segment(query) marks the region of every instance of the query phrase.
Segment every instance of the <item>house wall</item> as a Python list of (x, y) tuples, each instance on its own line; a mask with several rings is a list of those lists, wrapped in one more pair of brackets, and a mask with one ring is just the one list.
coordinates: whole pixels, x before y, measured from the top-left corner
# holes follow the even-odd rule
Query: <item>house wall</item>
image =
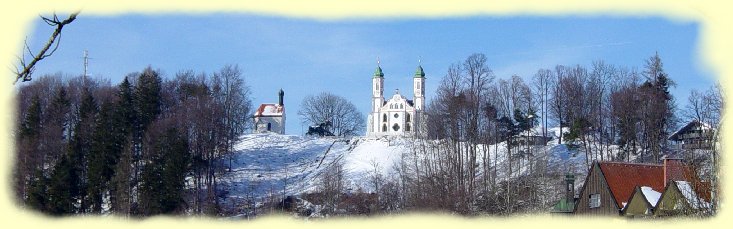
[(685, 202), (681, 193), (677, 188), (676, 185), (670, 185), (665, 191), (662, 195), (655, 210), (654, 215), (657, 216), (663, 216), (678, 215), (689, 209)]
[[(595, 162), (587, 177), (578, 199), (575, 213), (580, 214), (614, 215), (619, 215), (619, 210), (612, 196), (598, 164)], [(590, 194), (600, 193), (600, 206), (596, 208), (590, 208), (589, 204), (590, 198)]]
[(634, 217), (651, 215), (652, 212), (640, 190), (637, 189), (632, 196), (630, 201), (629, 200), (623, 213), (624, 216)]
[(267, 123), (271, 123), (271, 128), (270, 132), (278, 133), (280, 134), (284, 134), (284, 124), (285, 118), (283, 117), (255, 117), (255, 133), (263, 133), (267, 132)]

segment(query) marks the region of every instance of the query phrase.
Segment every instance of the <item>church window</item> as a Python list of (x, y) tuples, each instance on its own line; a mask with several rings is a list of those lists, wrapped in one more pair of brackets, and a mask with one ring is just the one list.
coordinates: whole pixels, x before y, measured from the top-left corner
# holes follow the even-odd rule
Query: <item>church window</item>
[(400, 104), (399, 107), (401, 109), (403, 109), (403, 104)]
[(385, 124), (383, 124), (382, 128), (382, 132), (387, 132), (387, 125)]
[(405, 117), (406, 122), (410, 122), (410, 115), (408, 112)]
[(398, 124), (396, 122), (392, 127), (393, 130), (395, 131), (399, 131), (400, 128)]
[(399, 116), (399, 114), (395, 113), (393, 117), (396, 118), (400, 117)]
[(387, 114), (383, 114), (383, 119), (382, 120), (383, 122), (387, 122)]
[(405, 126), (405, 131), (411, 131), (411, 127), (409, 123), (408, 122)]

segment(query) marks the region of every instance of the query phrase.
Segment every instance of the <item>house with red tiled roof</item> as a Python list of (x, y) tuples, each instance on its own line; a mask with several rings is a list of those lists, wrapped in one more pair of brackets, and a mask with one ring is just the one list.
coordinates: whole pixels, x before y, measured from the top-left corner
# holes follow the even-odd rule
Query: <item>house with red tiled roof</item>
[(278, 93), (279, 98), (279, 102), (276, 104), (268, 103), (264, 103), (260, 105), (253, 116), (254, 122), (254, 133), (265, 133), (269, 132), (281, 134), (285, 134), (285, 121), (284, 98), (284, 91), (281, 89)]
[[(656, 202), (660, 197), (650, 197), (654, 193), (662, 193), (671, 181), (680, 181), (697, 180), (697, 176), (691, 168), (683, 164), (681, 159), (664, 158), (664, 164), (651, 164), (616, 162), (594, 162), (590, 169), (575, 205), (575, 214), (617, 215), (625, 213), (624, 209), (634, 196), (641, 200), (647, 201), (645, 207), (652, 208), (657, 203), (651, 203), (652, 198)], [(642, 209), (642, 213), (647, 213), (642, 207), (637, 209)], [(633, 206), (643, 206), (638, 203)]]

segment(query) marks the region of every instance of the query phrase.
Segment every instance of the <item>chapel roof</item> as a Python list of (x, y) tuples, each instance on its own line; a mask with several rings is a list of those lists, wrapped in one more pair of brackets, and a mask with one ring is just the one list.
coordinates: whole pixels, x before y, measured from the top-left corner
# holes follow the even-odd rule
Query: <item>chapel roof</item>
[(278, 117), (283, 116), (284, 112), (284, 106), (280, 106), (279, 104), (275, 104), (267, 103), (265, 104), (261, 104), (256, 111), (254, 115), (256, 117)]

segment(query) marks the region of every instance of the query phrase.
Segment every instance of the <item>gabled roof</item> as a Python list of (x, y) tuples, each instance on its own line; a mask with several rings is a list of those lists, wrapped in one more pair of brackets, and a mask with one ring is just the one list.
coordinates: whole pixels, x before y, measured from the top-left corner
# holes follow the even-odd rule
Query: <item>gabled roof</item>
[(673, 183), (684, 197), (691, 208), (696, 209), (703, 209), (710, 208), (710, 189), (709, 185), (705, 185), (704, 183), (698, 182), (694, 185), (689, 182), (685, 181), (675, 181)]
[(635, 188), (645, 186), (657, 192), (664, 192), (666, 179), (674, 181), (691, 181), (695, 183), (700, 183), (693, 169), (688, 166), (669, 164), (668, 173), (665, 178), (665, 170), (664, 165), (658, 164), (627, 163), (623, 162), (607, 162), (598, 162), (599, 167), (618, 206), (623, 206), (623, 202), (629, 200)]
[[(633, 204), (633, 203), (637, 203), (642, 200), (647, 210), (652, 209), (656, 206), (657, 202), (659, 201), (662, 194), (658, 191), (654, 190), (650, 187), (644, 186), (640, 186), (642, 187), (637, 186), (631, 193), (629, 199), (625, 202), (621, 204), (623, 204), (622, 209), (622, 214), (625, 215), (627, 214)], [(648, 212), (643, 213), (648, 215)]]
[(662, 165), (633, 163), (611, 162), (598, 162), (600, 168), (605, 178), (612, 195), (618, 206), (623, 206), (623, 202), (629, 200), (636, 186), (646, 186), (659, 191), (664, 190), (664, 169)]
[(284, 107), (279, 105), (280, 104), (261, 104), (254, 114), (255, 117), (279, 117), (283, 116), (284, 112)]
[(696, 120), (692, 120), (684, 126), (668, 137), (668, 140), (673, 140), (677, 139), (679, 135), (688, 131), (693, 128), (697, 127), (698, 124), (702, 126), (702, 130), (710, 130), (714, 129), (710, 124)]

